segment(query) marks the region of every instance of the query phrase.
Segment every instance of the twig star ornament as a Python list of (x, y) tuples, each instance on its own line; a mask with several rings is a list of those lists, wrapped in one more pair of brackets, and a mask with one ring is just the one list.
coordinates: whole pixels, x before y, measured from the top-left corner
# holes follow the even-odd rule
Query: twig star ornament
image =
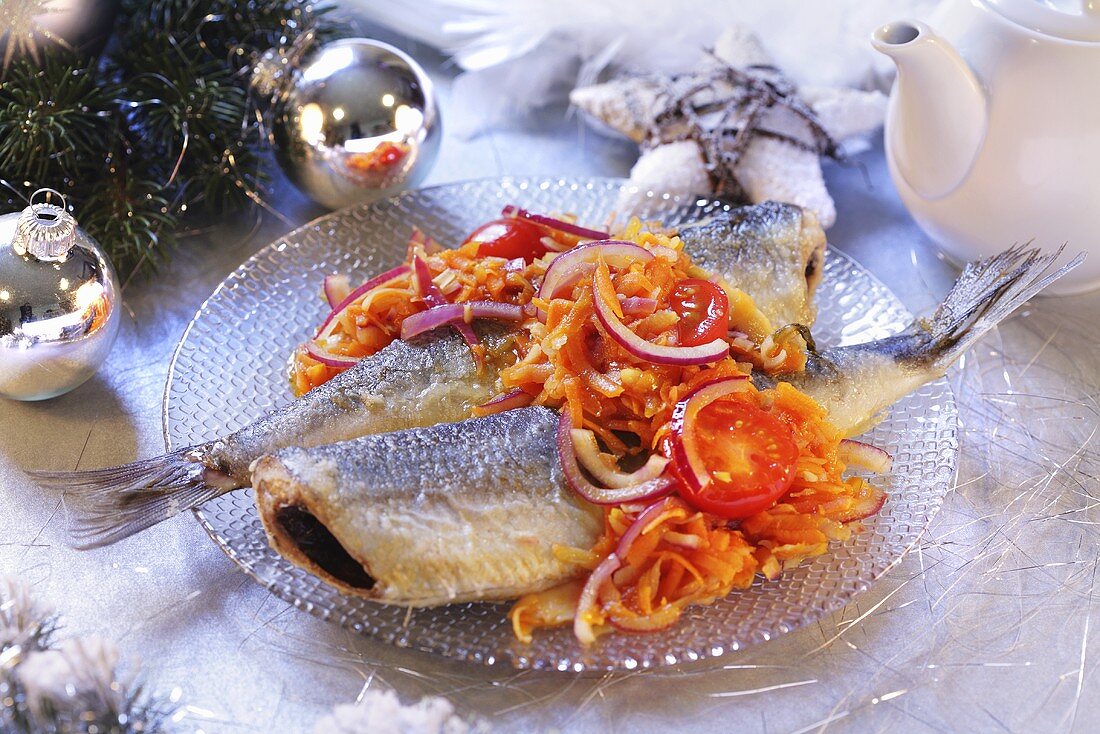
[(38, 49), (39, 40), (58, 41), (68, 48), (68, 44), (55, 36), (41, 23), (41, 17), (46, 14), (59, 12), (57, 8), (50, 7), (51, 0), (3, 0), (0, 4), (0, 46), (3, 46), (3, 52), (0, 56), (0, 75), (9, 67), (14, 57), (20, 54), (27, 54), (37, 62), (39, 60)]
[(841, 160), (858, 147), (860, 137), (882, 126), (887, 98), (879, 92), (839, 87), (795, 87), (774, 64), (758, 38), (744, 27), (732, 26), (721, 35), (696, 72), (665, 77), (635, 76), (575, 89), (569, 98), (579, 109), (640, 144), (643, 152), (631, 172), (629, 191), (619, 203), (620, 213), (629, 213), (641, 208), (640, 193), (648, 190), (685, 194), (713, 193), (758, 203), (769, 199), (796, 204), (814, 212), (824, 228), (834, 224), (836, 208), (826, 188), (821, 169), (822, 156)]

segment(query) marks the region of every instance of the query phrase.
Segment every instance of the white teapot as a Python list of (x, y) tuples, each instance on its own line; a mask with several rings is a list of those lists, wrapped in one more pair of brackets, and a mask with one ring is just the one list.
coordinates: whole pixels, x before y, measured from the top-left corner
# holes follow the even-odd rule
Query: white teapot
[(874, 47), (894, 60), (898, 73), (888, 109), (885, 130), (885, 148), (891, 175), (904, 203), (923, 230), (950, 255), (963, 261), (993, 254), (1014, 244), (1032, 241), (1048, 250), (1067, 243), (1062, 263), (1081, 250), (1091, 253), (1086, 262), (1049, 289), (1058, 294), (1078, 293), (1100, 286), (1100, 0), (945, 0), (928, 23), (903, 21), (887, 24), (873, 34)]

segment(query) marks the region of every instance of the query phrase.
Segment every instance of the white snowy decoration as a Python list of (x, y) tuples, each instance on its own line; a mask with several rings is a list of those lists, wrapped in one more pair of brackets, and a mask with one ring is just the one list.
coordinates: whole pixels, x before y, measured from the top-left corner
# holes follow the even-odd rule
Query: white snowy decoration
[(367, 688), (357, 703), (338, 705), (329, 716), (324, 717), (317, 722), (314, 730), (315, 734), (469, 734), (488, 731), (484, 725), (472, 729), (470, 725), (456, 714), (452, 705), (447, 699), (440, 697), (426, 697), (415, 704), (402, 705), (397, 695), (392, 691)]
[(133, 666), (121, 665), (118, 647), (112, 642), (96, 636), (67, 638), (55, 643), (58, 620), (52, 610), (36, 600), (25, 585), (12, 578), (0, 576), (0, 732), (7, 734), (37, 734), (41, 732), (109, 732), (113, 734), (158, 734), (166, 730), (168, 720), (178, 711), (174, 698), (163, 698), (147, 693)]
[(824, 86), (796, 88), (779, 71), (757, 37), (743, 26), (732, 26), (719, 37), (711, 54), (704, 54), (695, 72), (668, 76), (633, 76), (573, 90), (571, 101), (588, 115), (639, 143), (644, 151), (631, 172), (632, 192), (619, 202), (619, 213), (629, 213), (641, 207), (640, 193), (649, 190), (679, 194), (722, 194), (757, 202), (772, 200), (794, 203), (814, 212), (824, 227), (833, 225), (837, 211), (824, 183), (820, 162), (822, 155), (837, 157), (866, 145), (860, 137), (881, 127), (887, 99), (879, 92)]

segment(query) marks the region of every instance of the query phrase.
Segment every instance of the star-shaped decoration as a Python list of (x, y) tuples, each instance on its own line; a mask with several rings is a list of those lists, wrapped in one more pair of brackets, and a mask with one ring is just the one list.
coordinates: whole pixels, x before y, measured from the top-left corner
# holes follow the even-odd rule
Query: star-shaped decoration
[(40, 39), (69, 46), (44, 26), (42, 22), (43, 16), (55, 13), (62, 12), (63, 8), (53, 7), (55, 0), (0, 0), (0, 45), (3, 49), (3, 57), (0, 61), (0, 77), (5, 73), (16, 55), (27, 55), (35, 61), (39, 61), (38, 44)]
[[(822, 156), (840, 160), (855, 149), (860, 137), (882, 126), (887, 98), (879, 92), (829, 87), (795, 87), (775, 65), (755, 34), (737, 25), (723, 33), (696, 72), (665, 77), (627, 77), (573, 90), (570, 102), (589, 115), (640, 144), (643, 150), (629, 177), (639, 193), (648, 190), (688, 194), (711, 193), (759, 202), (773, 200), (793, 203), (814, 212), (824, 228), (836, 221), (835, 206), (826, 189), (821, 168)], [(638, 211), (642, 203), (633, 192), (619, 202), (620, 212)]]

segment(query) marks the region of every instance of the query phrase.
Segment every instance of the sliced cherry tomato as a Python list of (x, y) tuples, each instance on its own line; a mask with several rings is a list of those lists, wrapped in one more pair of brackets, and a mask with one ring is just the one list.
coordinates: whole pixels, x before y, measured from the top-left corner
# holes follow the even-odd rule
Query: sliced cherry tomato
[(799, 452), (790, 427), (769, 413), (743, 401), (726, 399), (717, 401), (701, 409), (692, 425), (684, 428), (697, 433), (701, 456), (711, 480), (698, 490), (691, 482), (681, 481), (680, 495), (694, 507), (730, 519), (742, 519), (767, 508), (789, 490), (794, 478), (794, 468)]
[(387, 141), (380, 144), (369, 152), (353, 154), (349, 159), (349, 166), (357, 170), (368, 172), (384, 171), (398, 164), (405, 156), (408, 151), (408, 145)]
[(729, 305), (727, 296), (723, 289), (711, 282), (699, 279), (685, 279), (677, 283), (672, 292), (670, 299), (670, 308), (681, 317), (677, 327), (680, 346), (698, 346), (727, 336), (729, 329)]
[(494, 256), (508, 259), (521, 258), (528, 262), (545, 255), (548, 251), (541, 241), (544, 233), (540, 227), (525, 220), (512, 218), (502, 218), (483, 224), (467, 237), (465, 241), (479, 243), (478, 254), (484, 256)]

